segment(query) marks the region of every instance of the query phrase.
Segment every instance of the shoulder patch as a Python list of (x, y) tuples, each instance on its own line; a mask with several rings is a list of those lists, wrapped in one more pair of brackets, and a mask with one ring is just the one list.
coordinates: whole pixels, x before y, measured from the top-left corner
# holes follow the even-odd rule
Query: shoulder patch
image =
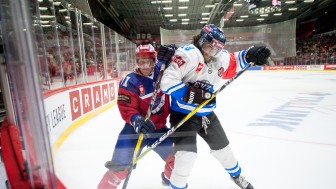
[(177, 55), (176, 55), (172, 58), (172, 62), (176, 63), (178, 66), (179, 67), (181, 67), (184, 63), (185, 65), (185, 62), (182, 58), (181, 56)]
[(139, 86), (140, 95), (143, 95), (145, 92), (144, 86), (142, 85)]
[(130, 96), (122, 94), (119, 94), (118, 97), (118, 101), (123, 101), (127, 103), (131, 103), (131, 99)]
[(218, 71), (218, 75), (220, 78), (224, 78), (223, 77), (225, 71), (223, 67), (221, 67)]
[(196, 71), (197, 73), (201, 71), (203, 69), (204, 65), (204, 63), (203, 65), (200, 61), (196, 69)]

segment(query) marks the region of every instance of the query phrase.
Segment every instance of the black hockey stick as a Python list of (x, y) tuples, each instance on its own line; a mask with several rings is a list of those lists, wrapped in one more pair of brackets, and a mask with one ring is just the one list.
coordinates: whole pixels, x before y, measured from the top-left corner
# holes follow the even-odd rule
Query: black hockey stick
[(142, 153), (136, 158), (134, 163), (136, 163), (152, 150), (156, 147), (164, 140), (167, 138), (173, 133), (183, 124), (190, 118), (201, 108), (207, 104), (209, 102), (216, 96), (225, 88), (231, 83), (235, 80), (250, 67), (254, 64), (253, 63), (249, 63), (247, 66), (240, 71), (233, 77), (224, 84), (217, 90), (213, 93), (210, 99), (204, 101), (199, 105), (192, 111), (183, 118), (177, 125), (173, 127), (164, 134), (150, 146)]
[[(154, 88), (153, 95), (150, 102), (145, 119), (146, 122), (150, 117), (152, 112), (152, 110), (153, 106), (155, 102), (157, 94), (160, 90), (160, 84), (163, 73), (165, 69), (166, 65), (164, 62), (161, 66), (160, 71), (158, 75), (158, 78), (155, 84)], [(144, 134), (141, 132), (138, 139), (135, 150), (133, 156), (132, 161), (129, 166), (128, 169), (128, 173), (123, 184), (123, 185), (122, 189), (126, 189), (128, 182), (130, 178), (131, 173), (135, 164), (136, 164), (136, 161), (135, 161), (138, 155), (140, 149)]]

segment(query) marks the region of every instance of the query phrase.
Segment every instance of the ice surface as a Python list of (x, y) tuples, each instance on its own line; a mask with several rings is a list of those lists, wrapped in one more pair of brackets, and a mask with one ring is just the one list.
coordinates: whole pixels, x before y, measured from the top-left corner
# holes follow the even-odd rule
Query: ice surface
[[(219, 118), (230, 141), (231, 146), (242, 168), (242, 174), (258, 189), (336, 189), (334, 182), (336, 171), (336, 72), (269, 72), (249, 71), (244, 74), (220, 93), (217, 98), (217, 108), (215, 112)], [(104, 163), (111, 158), (116, 139), (124, 123), (120, 116), (117, 105), (86, 122), (73, 132), (65, 141), (54, 155), (56, 173), (68, 189), (95, 189), (106, 170)], [(202, 139), (198, 137), (198, 157), (188, 182), (190, 189), (237, 189), (227, 174), (217, 161), (211, 156), (208, 146)], [(137, 169), (133, 170), (128, 186), (129, 189), (155, 189), (162, 188), (160, 174), (163, 170), (164, 162), (153, 152), (151, 152), (138, 162)]]

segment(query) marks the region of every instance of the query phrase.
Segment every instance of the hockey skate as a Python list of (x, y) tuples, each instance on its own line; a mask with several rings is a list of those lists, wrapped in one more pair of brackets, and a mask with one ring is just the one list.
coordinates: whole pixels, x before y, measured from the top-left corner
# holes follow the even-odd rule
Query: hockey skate
[[(166, 178), (163, 172), (162, 173), (161, 175), (162, 179), (162, 185), (165, 187), (169, 187), (170, 185), (170, 180)], [(185, 188), (187, 189), (188, 187), (188, 183)]]
[(242, 189), (254, 189), (252, 185), (246, 180), (245, 181), (245, 177), (239, 175), (236, 177), (231, 177), (232, 180)]
[(117, 172), (110, 170), (108, 170), (104, 175), (97, 187), (97, 189), (116, 189), (121, 182), (125, 179), (128, 171), (126, 170)]
[(164, 172), (162, 172), (161, 175), (162, 180), (162, 184), (163, 186), (167, 186), (167, 188), (170, 184), (170, 180), (167, 178), (166, 177), (164, 174)]

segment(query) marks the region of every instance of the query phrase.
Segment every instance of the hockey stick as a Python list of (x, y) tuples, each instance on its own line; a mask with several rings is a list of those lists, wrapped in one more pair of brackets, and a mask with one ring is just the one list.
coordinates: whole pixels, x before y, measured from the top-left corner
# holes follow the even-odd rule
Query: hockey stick
[(148, 153), (156, 147), (164, 140), (167, 138), (173, 133), (183, 124), (197, 112), (197, 111), (208, 103), (216, 96), (225, 88), (231, 83), (235, 80), (250, 67), (254, 64), (253, 63), (249, 63), (247, 66), (240, 71), (233, 77), (224, 84), (217, 90), (213, 93), (210, 99), (204, 101), (199, 105), (192, 111), (188, 114), (174, 127), (173, 127), (164, 134), (156, 141), (135, 159), (135, 163), (136, 163), (141, 159)]
[[(158, 78), (155, 84), (152, 98), (151, 99), (147, 113), (145, 118), (145, 122), (150, 118), (153, 106), (155, 102), (158, 91), (159, 93), (159, 88), (162, 76), (166, 66), (167, 65), (163, 63), (161, 66), (160, 71), (158, 75)], [(135, 150), (133, 156), (132, 161), (128, 168), (128, 173), (123, 184), (123, 185), (122, 189), (126, 189), (132, 171), (134, 166), (137, 162), (135, 161), (138, 155), (140, 149), (144, 134), (141, 132), (138, 139)]]

